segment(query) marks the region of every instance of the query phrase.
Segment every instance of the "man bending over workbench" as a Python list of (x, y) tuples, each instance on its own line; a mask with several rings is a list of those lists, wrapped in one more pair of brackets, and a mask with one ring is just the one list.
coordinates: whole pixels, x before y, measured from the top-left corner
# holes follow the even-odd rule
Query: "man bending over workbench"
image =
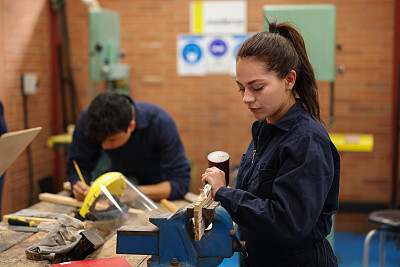
[[(111, 160), (109, 171), (122, 172), (127, 178), (132, 178), (142, 192), (152, 199), (160, 199), (164, 198), (175, 199), (183, 198), (184, 194), (188, 191), (190, 182), (190, 167), (189, 162), (185, 155), (183, 146), (176, 126), (170, 115), (160, 107), (149, 103), (135, 102), (129, 96), (112, 91), (104, 91), (94, 98), (87, 109), (83, 112), (75, 127), (73, 138), (67, 157), (67, 174), (72, 186), (74, 197), (78, 200), (83, 201), (89, 189), (90, 181), (92, 180), (91, 173), (95, 169), (103, 149)], [(77, 162), (87, 185), (81, 182), (73, 163), (74, 159)]]

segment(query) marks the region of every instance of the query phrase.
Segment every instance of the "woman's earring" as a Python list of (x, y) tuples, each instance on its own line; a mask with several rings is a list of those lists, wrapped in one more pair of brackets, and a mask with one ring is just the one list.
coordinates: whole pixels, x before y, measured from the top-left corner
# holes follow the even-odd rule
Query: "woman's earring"
[(291, 91), (289, 90), (293, 89), (289, 86), (287, 89), (287, 91)]

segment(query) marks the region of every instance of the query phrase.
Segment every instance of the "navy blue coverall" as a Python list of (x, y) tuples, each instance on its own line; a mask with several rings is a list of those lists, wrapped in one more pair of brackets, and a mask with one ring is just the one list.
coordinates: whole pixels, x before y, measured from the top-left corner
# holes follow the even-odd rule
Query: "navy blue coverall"
[[(4, 115), (4, 111), (2, 102), (0, 100), (0, 135), (1, 135), (8, 132), (8, 129), (5, 120)], [(0, 215), (1, 213), (1, 203), (3, 187), (4, 182), (6, 173), (5, 175), (5, 172), (4, 174), (0, 174), (1, 175), (0, 178)]]
[(326, 130), (320, 123), (313, 119), (300, 103), (296, 102), (294, 106), (274, 124), (269, 124), (264, 120), (254, 122), (252, 128), (253, 138), (245, 155), (242, 156), (235, 189), (221, 187), (216, 193), (215, 200), (219, 201), (239, 226), (240, 239), (247, 242), (248, 258), (242, 261), (242, 266), (337, 266), (337, 261), (330, 245), (325, 237), (330, 233), (332, 224), (332, 215), (338, 210), (338, 203), (340, 168), (340, 157)]
[[(108, 171), (115, 171), (120, 172), (127, 177), (134, 177), (141, 185), (156, 184), (168, 180), (171, 185), (171, 194), (169, 199), (181, 199), (189, 189), (190, 181), (190, 165), (188, 160), (185, 156), (184, 149), (176, 126), (171, 116), (160, 107), (149, 103), (139, 102), (134, 102), (130, 99), (135, 108), (135, 117), (136, 127), (127, 143), (121, 147), (110, 150), (105, 150), (111, 161), (111, 165)], [(82, 114), (76, 125), (71, 146), (68, 153), (67, 160), (67, 174), (72, 186), (80, 179), (74, 167), (72, 160), (76, 160), (87, 183), (90, 184), (91, 178), (91, 173), (94, 169), (100, 157), (102, 149), (101, 144), (93, 142), (90, 138), (85, 135), (85, 120), (87, 108)]]

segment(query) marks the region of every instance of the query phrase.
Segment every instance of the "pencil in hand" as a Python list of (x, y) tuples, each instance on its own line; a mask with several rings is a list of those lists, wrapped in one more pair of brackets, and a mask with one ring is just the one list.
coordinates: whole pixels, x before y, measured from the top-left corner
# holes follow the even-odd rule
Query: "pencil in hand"
[(84, 185), (87, 185), (84, 179), (77, 163), (76, 160), (73, 160), (74, 165), (79, 177), (81, 181)]

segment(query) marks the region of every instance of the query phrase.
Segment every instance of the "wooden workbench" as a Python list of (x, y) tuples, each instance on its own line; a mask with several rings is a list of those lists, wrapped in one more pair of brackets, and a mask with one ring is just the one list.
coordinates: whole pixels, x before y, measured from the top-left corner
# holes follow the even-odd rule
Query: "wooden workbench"
[[(35, 244), (42, 240), (47, 233), (43, 232), (34, 233), (16, 232), (8, 229), (8, 224), (4, 222), (0, 222), (0, 266), (39, 266), (43, 267), (50, 263), (48, 260), (38, 261), (28, 260), (25, 255), (25, 249), (30, 246)], [(106, 243), (85, 259), (94, 259), (118, 257), (125, 257), (131, 266), (147, 266), (147, 260), (150, 256), (136, 255), (116, 254), (116, 232), (119, 227), (123, 225), (149, 225), (148, 218), (151, 215), (146, 213), (146, 216), (131, 215), (126, 219), (118, 219), (106, 221), (99, 221), (95, 222), (89, 221), (85, 221), (86, 225), (86, 229), (95, 229), (106, 239)], [(77, 208), (42, 201), (28, 208), (42, 211), (67, 214), (72, 215)], [(190, 203), (184, 200), (179, 200), (173, 202), (178, 208)], [(158, 203), (161, 211), (168, 211), (167, 209)]]

